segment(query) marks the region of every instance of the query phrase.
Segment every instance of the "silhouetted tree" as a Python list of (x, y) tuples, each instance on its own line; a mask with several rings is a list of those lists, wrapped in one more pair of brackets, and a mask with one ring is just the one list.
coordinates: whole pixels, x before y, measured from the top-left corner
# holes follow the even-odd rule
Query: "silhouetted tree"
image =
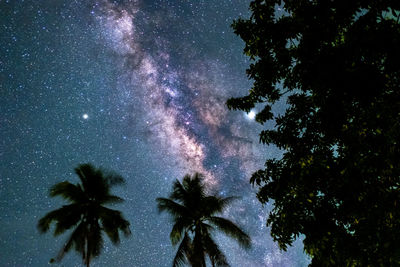
[(180, 242), (176, 255), (173, 261), (173, 266), (181, 266), (188, 263), (192, 266), (199, 267), (206, 267), (206, 255), (210, 259), (212, 266), (229, 266), (226, 257), (212, 238), (212, 232), (217, 229), (229, 236), (237, 240), (240, 245), (247, 249), (251, 247), (251, 241), (248, 235), (232, 222), (224, 218), (215, 216), (223, 211), (225, 207), (235, 199), (234, 197), (221, 198), (213, 195), (206, 195), (206, 189), (202, 181), (202, 175), (197, 173), (192, 176), (186, 175), (183, 179), (182, 183), (176, 180), (173, 185), (173, 190), (169, 198), (157, 198), (159, 212), (167, 211), (172, 216), (174, 224), (170, 236), (172, 244), (176, 245)]
[(105, 232), (112, 242), (117, 245), (120, 242), (119, 231), (122, 231), (126, 236), (130, 235), (129, 222), (125, 220), (121, 212), (105, 207), (104, 205), (119, 203), (124, 200), (119, 197), (111, 194), (110, 189), (116, 185), (121, 184), (125, 181), (121, 176), (111, 173), (105, 173), (89, 164), (83, 164), (75, 168), (75, 172), (78, 176), (81, 182), (76, 185), (66, 181), (54, 185), (50, 190), (50, 197), (60, 196), (67, 200), (71, 203), (48, 213), (38, 221), (38, 229), (43, 233), (48, 231), (52, 222), (56, 222), (54, 234), (56, 236), (74, 227), (74, 229), (63, 247), (60, 251), (56, 258), (51, 260), (51, 262), (59, 262), (70, 249), (72, 247), (81, 254), (85, 265), (89, 266), (91, 259), (99, 255), (101, 251), (103, 244), (102, 232)]
[[(249, 20), (238, 19), (233, 25), (235, 32), (246, 42), (244, 52), (253, 61), (246, 73), (255, 83), (247, 96), (231, 99), (227, 103), (230, 108), (248, 111), (257, 107), (256, 121), (263, 123), (269, 120), (275, 120), (275, 128), (261, 132), (260, 139), (262, 143), (275, 145), (283, 151), (283, 157), (267, 160), (265, 169), (253, 174), (250, 182), (259, 186), (258, 198), (263, 203), (273, 199), (274, 207), (267, 220), (273, 238), (285, 250), (300, 234), (304, 235), (304, 249), (312, 258), (312, 266), (400, 266), (400, 258), (400, 161), (400, 1), (365, 1), (257, 0), (250, 3), (252, 14)], [(287, 108), (284, 114), (273, 114), (271, 107), (278, 101), (287, 99)]]

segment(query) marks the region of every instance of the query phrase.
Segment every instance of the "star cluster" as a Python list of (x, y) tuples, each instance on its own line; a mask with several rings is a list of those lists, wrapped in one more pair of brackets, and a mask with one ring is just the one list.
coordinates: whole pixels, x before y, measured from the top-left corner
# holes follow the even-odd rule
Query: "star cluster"
[[(279, 151), (258, 144), (258, 132), (263, 128), (254, 122), (254, 114), (227, 110), (225, 102), (229, 97), (244, 95), (252, 85), (245, 75), (245, 70), (249, 63), (242, 53), (243, 43), (232, 32), (230, 25), (235, 18), (248, 16), (248, 1), (231, 0), (223, 1), (156, 1), (133, 0), (119, 1), (26, 1), (0, 1), (0, 91), (2, 95), (0, 109), (0, 155), (2, 163), (0, 181), (1, 245), (0, 257), (5, 266), (42, 266), (58, 252), (66, 236), (39, 235), (35, 227), (38, 219), (50, 210), (60, 206), (62, 201), (48, 198), (48, 187), (63, 180), (78, 181), (72, 171), (77, 164), (87, 162), (117, 171), (127, 179), (127, 185), (116, 192), (127, 201), (118, 207), (131, 223), (132, 238), (122, 240), (120, 247), (115, 247), (106, 242), (103, 254), (93, 262), (93, 266), (170, 266), (175, 250), (169, 242), (170, 221), (168, 217), (157, 214), (155, 198), (168, 195), (173, 181), (187, 173), (200, 172), (204, 174), (210, 190), (225, 196), (234, 195), (242, 197), (223, 214), (248, 231), (253, 240), (253, 249), (247, 252), (240, 249), (234, 242), (222, 235), (216, 238), (233, 266), (306, 266), (308, 262), (299, 240), (286, 252), (281, 252), (270, 238), (264, 221), (271, 206), (261, 207), (248, 181), (252, 172), (262, 167), (266, 157), (279, 156)], [(62, 262), (67, 266), (79, 266), (80, 258), (70, 252)]]

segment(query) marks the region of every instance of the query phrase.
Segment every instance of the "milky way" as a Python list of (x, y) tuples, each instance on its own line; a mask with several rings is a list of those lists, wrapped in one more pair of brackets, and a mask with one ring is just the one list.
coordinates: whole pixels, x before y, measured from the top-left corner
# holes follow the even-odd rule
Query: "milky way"
[[(212, 77), (205, 69), (219, 72), (222, 67), (218, 62), (209, 60), (198, 62), (194, 61), (189, 69), (179, 66), (175, 66), (170, 61), (171, 56), (166, 45), (162, 45), (167, 42), (160, 36), (149, 37), (147, 32), (143, 31), (135, 25), (137, 15), (140, 9), (140, 2), (134, 2), (124, 9), (116, 6), (105, 1), (99, 20), (104, 30), (110, 44), (116, 53), (122, 57), (122, 63), (127, 65), (124, 82), (131, 86), (127, 89), (132, 91), (135, 96), (140, 95), (144, 103), (143, 107), (149, 115), (144, 117), (156, 144), (161, 147), (171, 157), (175, 158), (178, 169), (189, 173), (194, 172), (199, 172), (205, 175), (207, 183), (211, 186), (218, 184), (217, 170), (205, 164), (208, 152), (213, 146), (214, 150), (223, 160), (235, 156), (240, 162), (241, 168), (247, 175), (256, 168), (252, 163), (259, 163), (254, 155), (258, 150), (252, 144), (252, 140), (248, 138), (248, 133), (240, 128), (237, 123), (230, 124), (228, 118), (229, 114), (224, 103), (227, 98), (226, 89), (215, 80), (219, 77)], [(146, 51), (141, 43), (144, 38), (160, 43), (152, 46), (157, 50)], [(159, 18), (157, 23), (169, 23), (162, 18)], [(192, 51), (183, 51), (183, 57)], [(204, 135), (209, 136), (206, 140), (201, 140)]]
[[(229, 97), (244, 95), (251, 86), (245, 74), (245, 68), (250, 64), (242, 54), (243, 44), (229, 27), (233, 19), (249, 16), (246, 1), (133, 1), (87, 1), (83, 4), (77, 2), (27, 1), (23, 4), (0, 2), (0, 25), (4, 30), (4, 36), (1, 40), (0, 77), (6, 81), (0, 88), (4, 95), (1, 107), (1, 136), (3, 141), (0, 152), (3, 163), (0, 183), (1, 241), (3, 245), (0, 256), (5, 266), (43, 266), (56, 252), (67, 236), (55, 238), (50, 235), (39, 235), (34, 225), (39, 217), (63, 202), (47, 198), (47, 190), (54, 183), (66, 179), (77, 181), (71, 170), (79, 163), (88, 162), (120, 172), (127, 180), (126, 187), (118, 189), (118, 193), (128, 201), (118, 207), (132, 224), (132, 238), (122, 240), (120, 247), (113, 247), (106, 241), (103, 254), (93, 262), (93, 266), (170, 266), (175, 250), (168, 239), (171, 226), (168, 216), (157, 214), (155, 198), (168, 195), (173, 181), (188, 173), (204, 173), (209, 191), (224, 196), (233, 195), (242, 197), (223, 214), (237, 223), (252, 236), (253, 247), (252, 251), (244, 251), (228, 238), (222, 235), (215, 236), (233, 266), (306, 266), (308, 262), (299, 240), (286, 252), (280, 251), (270, 237), (265, 224), (270, 205), (262, 207), (248, 181), (252, 172), (263, 167), (266, 158), (281, 155), (276, 149), (262, 146), (258, 141), (258, 133), (264, 128), (243, 112), (229, 111), (224, 103)], [(79, 257), (70, 252), (64, 259), (65, 266), (79, 266)]]

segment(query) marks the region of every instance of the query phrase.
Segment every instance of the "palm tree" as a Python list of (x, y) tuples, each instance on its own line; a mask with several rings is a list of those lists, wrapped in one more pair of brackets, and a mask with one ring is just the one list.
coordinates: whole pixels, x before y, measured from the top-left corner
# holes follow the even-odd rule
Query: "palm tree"
[(56, 222), (54, 233), (55, 237), (74, 227), (74, 229), (55, 259), (51, 259), (50, 262), (59, 262), (72, 246), (76, 251), (82, 255), (83, 263), (89, 267), (91, 259), (99, 255), (101, 251), (103, 244), (102, 232), (105, 232), (110, 239), (114, 244), (118, 244), (120, 240), (118, 231), (122, 231), (126, 236), (130, 235), (129, 222), (125, 220), (121, 212), (103, 206), (108, 204), (119, 203), (124, 200), (119, 197), (111, 194), (110, 190), (113, 186), (124, 183), (124, 179), (119, 175), (111, 173), (106, 173), (99, 169), (94, 168), (91, 164), (83, 164), (74, 169), (82, 184), (72, 184), (66, 181), (58, 183), (51, 187), (50, 192), (50, 197), (60, 196), (71, 203), (48, 213), (38, 221), (38, 228), (41, 233), (47, 232), (53, 221)]
[(177, 179), (173, 185), (173, 190), (169, 198), (157, 198), (159, 212), (167, 211), (172, 216), (174, 224), (171, 231), (170, 236), (171, 243), (175, 246), (180, 242), (176, 255), (173, 261), (173, 266), (182, 266), (188, 263), (192, 266), (197, 267), (206, 267), (206, 255), (213, 266), (229, 266), (226, 257), (212, 238), (212, 232), (217, 229), (238, 241), (239, 245), (247, 249), (251, 247), (251, 241), (248, 235), (232, 222), (224, 218), (215, 215), (222, 212), (226, 206), (237, 198), (233, 197), (222, 198), (212, 195), (206, 195), (206, 188), (202, 182), (203, 176), (196, 172), (192, 177), (186, 174), (181, 184)]

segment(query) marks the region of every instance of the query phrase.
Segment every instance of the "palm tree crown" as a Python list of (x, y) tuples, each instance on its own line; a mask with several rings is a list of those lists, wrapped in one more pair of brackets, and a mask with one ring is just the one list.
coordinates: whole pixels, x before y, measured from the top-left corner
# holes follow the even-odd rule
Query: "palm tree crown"
[(105, 174), (102, 170), (94, 168), (91, 164), (83, 164), (75, 168), (75, 172), (78, 176), (81, 182), (76, 185), (66, 181), (57, 184), (51, 187), (50, 192), (50, 197), (60, 196), (69, 201), (69, 204), (48, 213), (38, 221), (38, 230), (43, 233), (48, 231), (52, 222), (56, 222), (54, 233), (55, 237), (74, 227), (73, 231), (55, 259), (50, 262), (61, 261), (65, 253), (69, 251), (71, 247), (81, 254), (85, 265), (89, 266), (91, 259), (99, 255), (101, 251), (103, 244), (102, 232), (105, 232), (110, 239), (114, 244), (118, 244), (120, 240), (118, 231), (122, 231), (126, 236), (130, 235), (129, 222), (125, 220), (121, 212), (116, 210), (110, 209), (104, 206), (108, 204), (119, 203), (124, 200), (119, 197), (111, 194), (110, 189), (116, 185), (121, 184), (125, 181), (121, 176), (111, 173)]
[(187, 263), (196, 267), (206, 267), (206, 255), (210, 260), (212, 266), (229, 266), (226, 257), (212, 238), (212, 232), (216, 229), (237, 240), (240, 245), (247, 249), (251, 247), (251, 241), (248, 235), (232, 222), (224, 218), (215, 215), (222, 212), (226, 206), (237, 198), (233, 197), (221, 198), (217, 196), (210, 195), (206, 195), (206, 189), (202, 181), (203, 176), (197, 173), (192, 176), (186, 175), (183, 179), (182, 183), (176, 180), (173, 185), (173, 190), (169, 198), (157, 198), (159, 212), (166, 211), (172, 215), (174, 224), (169, 238), (174, 246), (180, 242), (176, 255), (173, 261), (173, 266), (182, 266)]

